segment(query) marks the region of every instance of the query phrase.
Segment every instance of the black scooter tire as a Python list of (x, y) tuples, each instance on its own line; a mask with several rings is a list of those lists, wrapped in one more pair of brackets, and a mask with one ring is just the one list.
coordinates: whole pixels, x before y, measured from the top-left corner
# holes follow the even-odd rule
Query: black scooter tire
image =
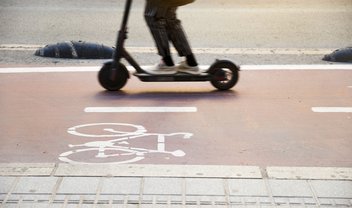
[(219, 90), (228, 90), (230, 89), (236, 85), (239, 79), (239, 67), (230, 61), (224, 60), (218, 60), (212, 65), (208, 71), (212, 76), (211, 83), (213, 86)]
[(119, 63), (117, 68), (114, 73), (112, 69), (112, 62), (106, 62), (101, 69), (98, 74), (98, 78), (100, 85), (104, 88), (109, 91), (117, 91), (124, 87), (126, 84), (129, 77), (129, 73), (127, 69), (123, 64)]

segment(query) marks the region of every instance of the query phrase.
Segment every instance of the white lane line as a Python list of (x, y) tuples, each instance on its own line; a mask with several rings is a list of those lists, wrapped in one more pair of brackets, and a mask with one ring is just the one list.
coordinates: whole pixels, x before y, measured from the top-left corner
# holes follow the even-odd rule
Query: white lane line
[(34, 67), (14, 68), (0, 68), (0, 73), (39, 73), (64, 72), (96, 72), (100, 70), (101, 66), (89, 66), (85, 67)]
[[(3, 73), (57, 73), (76, 72), (97, 72), (101, 69), (102, 65), (100, 66), (94, 66), (76, 67), (70, 66), (72, 67), (25, 67), (5, 68), (0, 68), (0, 74)], [(126, 66), (127, 68), (130, 72), (134, 72), (136, 70), (131, 66)], [(204, 70), (205, 70), (209, 68), (211, 66), (206, 66), (204, 65), (199, 67)], [(141, 66), (142, 68), (146, 68), (151, 67), (150, 65), (148, 66)]]
[[(336, 49), (328, 48), (192, 48), (193, 52), (197, 54), (242, 54), (263, 55), (324, 55), (332, 52)], [(46, 45), (28, 44), (0, 44), (0, 51), (33, 51), (45, 46)], [(126, 50), (132, 53), (156, 53), (157, 51), (155, 47), (126, 47)], [(176, 50), (172, 49), (172, 52), (176, 54)]]
[[(240, 69), (245, 71), (248, 70), (273, 70), (277, 71), (284, 70), (352, 70), (352, 65), (336, 64), (330, 65), (240, 65)], [(74, 67), (26, 67), (22, 68), (18, 67), (12, 68), (0, 68), (0, 74), (3, 73), (48, 73), (79, 72), (96, 72), (100, 70), (102, 66), (96, 66)], [(209, 65), (203, 65), (199, 67), (203, 70), (209, 69)], [(133, 67), (127, 66), (128, 71), (135, 71)], [(146, 68), (151, 66), (141, 66), (142, 68)]]
[(321, 113), (352, 113), (352, 107), (312, 107), (312, 111), (314, 112)]
[(90, 113), (170, 113), (168, 112), (177, 113), (184, 113), (197, 112), (197, 108), (195, 107), (88, 107), (84, 109), (85, 112)]
[(306, 65), (241, 65), (241, 70), (352, 70), (352, 65), (350, 64), (329, 64), (325, 65), (321, 64), (309, 65), (310, 64)]

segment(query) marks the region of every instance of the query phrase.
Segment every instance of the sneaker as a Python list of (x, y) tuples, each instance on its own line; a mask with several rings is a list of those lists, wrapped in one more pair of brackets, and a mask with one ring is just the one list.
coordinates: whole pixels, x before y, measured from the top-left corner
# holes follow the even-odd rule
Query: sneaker
[(183, 61), (179, 63), (177, 67), (177, 71), (180, 72), (196, 75), (201, 74), (201, 72), (198, 66), (189, 66), (186, 61)]
[(177, 72), (175, 66), (169, 66), (167, 65), (163, 62), (160, 63), (155, 65), (151, 67), (144, 69), (147, 73), (156, 75), (165, 74), (165, 75), (172, 74), (176, 74)]

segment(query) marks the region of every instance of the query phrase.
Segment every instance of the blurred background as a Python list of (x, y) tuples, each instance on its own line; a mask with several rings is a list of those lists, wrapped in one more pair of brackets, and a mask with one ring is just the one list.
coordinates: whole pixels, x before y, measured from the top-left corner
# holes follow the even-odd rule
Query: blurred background
[[(206, 64), (210, 63), (217, 57), (223, 57), (232, 59), (242, 64), (294, 64), (305, 63), (309, 64), (324, 63), (321, 59), (324, 54), (335, 49), (352, 46), (352, 0), (347, 0), (197, 0), (195, 3), (179, 8), (178, 15), (182, 21), (192, 46), (202, 63)], [(46, 64), (99, 64), (99, 60), (65, 60), (41, 59), (32, 55), (37, 47), (62, 41), (79, 40), (101, 43), (110, 46), (114, 46), (125, 4), (125, 0), (55, 0), (0, 0), (0, 7), (0, 65), (15, 65), (19, 63), (39, 65)], [(145, 23), (143, 15), (145, 0), (134, 0), (129, 23), (129, 39), (126, 44), (142, 64), (154, 63), (159, 58), (155, 54), (153, 41)]]

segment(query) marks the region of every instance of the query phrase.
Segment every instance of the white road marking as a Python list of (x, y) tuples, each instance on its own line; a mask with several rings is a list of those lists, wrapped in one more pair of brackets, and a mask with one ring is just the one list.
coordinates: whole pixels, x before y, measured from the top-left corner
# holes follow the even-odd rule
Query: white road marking
[(241, 65), (241, 70), (352, 70), (352, 65), (342, 64), (333, 64), (325, 65), (321, 64), (317, 64), (315, 65)]
[(352, 113), (352, 107), (312, 107), (312, 111), (314, 112), (321, 113)]
[[(286, 70), (352, 70), (352, 65), (336, 64), (331, 65), (240, 65), (240, 69), (244, 71), (249, 70), (273, 70), (277, 71)], [(74, 67), (26, 67), (4, 68), (0, 68), (0, 74), (3, 73), (55, 73), (76, 72), (96, 72), (100, 70), (102, 66), (96, 66)], [(211, 66), (207, 65), (203, 65), (199, 67), (203, 70), (207, 69)], [(131, 66), (127, 66), (128, 71), (135, 71), (135, 69)], [(141, 66), (142, 68), (146, 68), (151, 66)]]
[(54, 73), (61, 72), (96, 72), (100, 70), (101, 66), (90, 66), (86, 67), (26, 67), (20, 68), (22, 67), (16, 68), (0, 68), (0, 73), (47, 73), (56, 72)]
[[(76, 126), (69, 128), (67, 132), (73, 135), (92, 138), (93, 137), (100, 138), (104, 138), (104, 140), (91, 141), (81, 144), (75, 144), (77, 145), (69, 144), (68, 146), (75, 149), (60, 154), (59, 159), (64, 162), (72, 164), (108, 164), (120, 164), (133, 163), (145, 159), (145, 155), (151, 153), (159, 153), (168, 154), (177, 157), (183, 157), (187, 154), (179, 149), (172, 151), (166, 150), (166, 143), (165, 145), (166, 138), (174, 138), (174, 136), (184, 139), (190, 139), (193, 135), (192, 133), (182, 132), (178, 132), (166, 134), (158, 133), (149, 133), (145, 127), (139, 125), (124, 123), (94, 123), (92, 124), (85, 124)], [(153, 143), (153, 147), (148, 147), (144, 148), (140, 146), (130, 146), (129, 141), (151, 138), (152, 137), (157, 138), (157, 143)], [(86, 157), (82, 160), (72, 157), (72, 155), (81, 155), (86, 152), (95, 152), (94, 158), (98, 160), (94, 162), (85, 161)], [(99, 129), (98, 134), (91, 134), (81, 133), (81, 130), (87, 130), (92, 127)], [(129, 127), (129, 131), (123, 130), (126, 126)], [(106, 160), (106, 158), (116, 158), (113, 160)], [(105, 140), (106, 138), (111, 138), (111, 140)]]
[(14, 51), (12, 50), (19, 51), (27, 51), (27, 50), (31, 51), (38, 50), (36, 49), (46, 46), (44, 45), (25, 44), (0, 44), (0, 51)]
[(174, 113), (197, 112), (197, 108), (195, 107), (88, 107), (84, 109), (85, 112), (90, 113), (137, 113), (135, 112), (142, 113), (165, 113), (172, 112)]

